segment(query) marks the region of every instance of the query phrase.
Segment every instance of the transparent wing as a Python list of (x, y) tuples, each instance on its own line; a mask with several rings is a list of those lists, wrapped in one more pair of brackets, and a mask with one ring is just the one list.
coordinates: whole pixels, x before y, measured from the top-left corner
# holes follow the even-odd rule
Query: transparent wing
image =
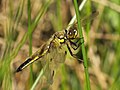
[(53, 83), (53, 77), (55, 72), (57, 68), (58, 66), (59, 68), (59, 65), (65, 61), (66, 55), (67, 54), (65, 50), (65, 48), (64, 50), (61, 46), (61, 48), (57, 47), (56, 48), (52, 48), (50, 49), (50, 53), (48, 53), (43, 57), (45, 58), (41, 58), (45, 60), (41, 60), (42, 65), (44, 69), (44, 74), (47, 79), (47, 82), (51, 84)]
[[(98, 17), (99, 12), (97, 11), (96, 11), (92, 13), (88, 16), (82, 18), (84, 19), (81, 19), (81, 23), (83, 27), (84, 26), (86, 25), (88, 21), (92, 21), (97, 15)], [(75, 21), (75, 23), (71, 25), (71, 24), (68, 26), (73, 26), (74, 28), (77, 27), (77, 21)]]
[(85, 17), (81, 20), (82, 26), (86, 25), (88, 21), (92, 21), (96, 16), (98, 16), (99, 13), (100, 12), (96, 11), (94, 12), (90, 15)]

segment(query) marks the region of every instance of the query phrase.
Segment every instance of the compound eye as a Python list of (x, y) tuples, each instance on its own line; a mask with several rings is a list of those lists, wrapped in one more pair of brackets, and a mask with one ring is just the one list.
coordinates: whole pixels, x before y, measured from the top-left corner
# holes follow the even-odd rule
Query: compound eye
[(71, 29), (70, 31), (69, 29), (68, 36), (70, 38), (75, 38), (77, 35), (77, 30), (75, 29)]
[(75, 37), (77, 34), (77, 30), (76, 29), (73, 30), (74, 32)]

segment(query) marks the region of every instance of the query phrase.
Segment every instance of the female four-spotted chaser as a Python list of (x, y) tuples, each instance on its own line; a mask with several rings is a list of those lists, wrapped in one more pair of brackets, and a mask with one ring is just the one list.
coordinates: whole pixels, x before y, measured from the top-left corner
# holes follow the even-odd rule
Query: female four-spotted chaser
[[(54, 34), (52, 36), (48, 41), (49, 42), (47, 42), (40, 47), (41, 48), (25, 60), (25, 62), (24, 62), (17, 68), (16, 72), (22, 71), (22, 70), (35, 61), (40, 60), (41, 63), (43, 67), (43, 69), (46, 64), (47, 66), (46, 70), (44, 74), (48, 76), (46, 78), (49, 80), (47, 81), (51, 81), (54, 75), (54, 71), (58, 66), (60, 63), (64, 63), (66, 56), (67, 52), (64, 47), (65, 46), (67, 47), (69, 52), (70, 52), (71, 56), (79, 60), (75, 54), (74, 55), (71, 49), (76, 50), (78, 49), (81, 43), (80, 41), (79, 43), (80, 38), (78, 38), (77, 23), (74, 23), (67, 31), (66, 29), (61, 31), (57, 32)], [(95, 12), (91, 14), (87, 19), (91, 19), (98, 15), (98, 12)], [(81, 19), (81, 24), (82, 22), (83, 26), (86, 20), (86, 18), (82, 20)], [(76, 42), (73, 42), (73, 40), (76, 40)]]

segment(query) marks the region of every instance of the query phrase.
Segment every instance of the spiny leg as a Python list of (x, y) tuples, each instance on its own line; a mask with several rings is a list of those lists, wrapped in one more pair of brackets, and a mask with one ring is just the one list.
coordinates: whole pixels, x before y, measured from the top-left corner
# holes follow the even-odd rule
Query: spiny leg
[(84, 62), (82, 61), (84, 60), (79, 59), (76, 55), (75, 53), (74, 55), (70, 48), (68, 44), (67, 43), (67, 47), (71, 55), (72, 56), (80, 61)]
[[(82, 43), (84, 43), (84, 39), (83, 42), (80, 42), (79, 43), (80, 39), (83, 39), (83, 37), (81, 38), (77, 38), (77, 40), (78, 41), (74, 42), (70, 40), (69, 39), (71, 47), (75, 50), (77, 50), (80, 46)], [(78, 44), (77, 45), (77, 43), (78, 43)], [(75, 47), (74, 48), (74, 46), (75, 46)]]

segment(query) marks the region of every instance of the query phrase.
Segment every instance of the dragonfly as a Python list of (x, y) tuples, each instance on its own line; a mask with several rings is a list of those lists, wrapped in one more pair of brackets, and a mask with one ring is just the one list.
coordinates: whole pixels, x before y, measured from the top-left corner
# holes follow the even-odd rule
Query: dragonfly
[[(81, 40), (79, 39), (84, 39), (78, 37), (77, 22), (76, 22), (67, 30), (65, 29), (61, 31), (59, 31), (53, 34), (51, 38), (44, 44), (37, 50), (39, 51), (37, 51), (27, 58), (16, 70), (16, 72), (20, 72), (21, 71), (28, 66), (34, 62), (38, 60), (41, 62), (43, 69), (45, 69), (44, 75), (46, 76), (48, 83), (49, 81), (52, 85), (53, 79), (53, 75), (54, 77), (55, 70), (59, 65), (60, 63), (64, 63), (65, 59), (66, 59), (67, 51), (65, 48), (66, 46), (68, 50), (70, 54), (70, 55), (78, 60), (82, 60), (78, 58), (77, 58), (76, 54), (74, 54), (72, 50), (78, 50), (78, 49), (83, 42), (78, 42)], [(85, 24), (88, 19), (92, 20), (94, 17), (98, 15), (98, 12), (97, 11), (93, 13), (88, 17), (82, 20), (81, 21), (82, 25), (86, 25)], [(75, 42), (72, 40), (76, 40)]]

